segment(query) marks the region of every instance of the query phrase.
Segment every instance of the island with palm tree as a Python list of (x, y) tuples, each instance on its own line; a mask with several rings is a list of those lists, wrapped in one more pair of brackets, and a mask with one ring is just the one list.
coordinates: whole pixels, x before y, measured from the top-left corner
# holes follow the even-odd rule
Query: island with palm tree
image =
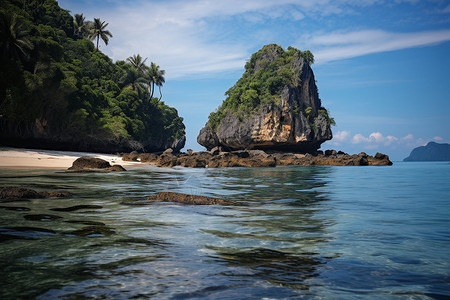
[[(76, 14), (72, 17), (69, 12), (59, 7), (55, 0), (30, 0), (26, 1), (4, 0), (0, 10), (0, 49), (2, 53), (0, 75), (0, 145), (55, 149), (106, 152), (145, 151), (149, 152), (160, 151), (170, 148), (180, 150), (185, 144), (185, 126), (176, 109), (165, 104), (162, 100), (162, 88), (165, 81), (165, 71), (155, 62), (146, 63), (148, 58), (144, 58), (139, 54), (134, 54), (126, 59), (114, 62), (98, 49), (102, 41), (107, 46), (113, 35), (108, 29), (108, 22), (95, 17), (93, 21), (86, 20), (83, 14)], [(159, 97), (155, 96), (155, 88), (159, 88)]]

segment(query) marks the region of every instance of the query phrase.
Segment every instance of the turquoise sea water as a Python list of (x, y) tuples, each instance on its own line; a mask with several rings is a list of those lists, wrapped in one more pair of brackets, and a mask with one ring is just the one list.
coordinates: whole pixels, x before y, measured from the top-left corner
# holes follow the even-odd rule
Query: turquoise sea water
[[(219, 169), (168, 169), (145, 166), (131, 169), (125, 173), (102, 174), (66, 173), (55, 170), (0, 170), (0, 186), (16, 185), (36, 189), (70, 191), (75, 195), (68, 199), (35, 199), (0, 203), (0, 298), (77, 299), (92, 298), (117, 299), (279, 299), (290, 298), (333, 299), (448, 299), (450, 295), (450, 168), (449, 162), (421, 163), (398, 163), (391, 167), (333, 167), (329, 166)], [(145, 197), (162, 191), (171, 191), (220, 197), (239, 204), (235, 206), (197, 206), (146, 202)], [(77, 205), (95, 205), (88, 207), (67, 209)]]

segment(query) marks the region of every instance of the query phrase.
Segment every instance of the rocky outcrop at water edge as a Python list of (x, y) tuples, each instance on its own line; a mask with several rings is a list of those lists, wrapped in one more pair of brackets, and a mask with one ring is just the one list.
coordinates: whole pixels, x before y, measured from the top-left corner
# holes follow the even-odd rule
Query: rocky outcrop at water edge
[(377, 153), (374, 157), (362, 152), (359, 154), (350, 155), (343, 152), (334, 150), (320, 151), (314, 155), (310, 154), (278, 152), (258, 150), (246, 150), (232, 151), (228, 152), (217, 146), (210, 151), (183, 153), (175, 154), (169, 151), (159, 154), (139, 154), (137, 153), (124, 155), (122, 159), (125, 160), (140, 161), (144, 163), (150, 163), (160, 167), (171, 167), (178, 166), (194, 168), (204, 168), (208, 167), (212, 168), (235, 167), (259, 167), (296, 166), (326, 165), (339, 166), (388, 166), (392, 165), (388, 155)]
[(253, 55), (246, 65), (246, 70), (241, 79), (226, 93), (228, 97), (217, 111), (210, 114), (208, 122), (200, 132), (197, 138), (198, 143), (210, 150), (215, 147), (220, 146), (230, 150), (245, 150), (254, 149), (314, 153), (322, 143), (332, 138), (332, 133), (329, 126), (335, 122), (328, 115), (327, 111), (321, 104), (313, 72), (310, 66), (311, 62), (304, 58), (303, 52), (293, 48), (285, 52), (279, 45), (267, 45)]
[(80, 172), (111, 172), (126, 171), (126, 169), (119, 165), (115, 165), (111, 166), (109, 162), (99, 158), (92, 157), (86, 156), (82, 156), (74, 161), (72, 165), (67, 171)]

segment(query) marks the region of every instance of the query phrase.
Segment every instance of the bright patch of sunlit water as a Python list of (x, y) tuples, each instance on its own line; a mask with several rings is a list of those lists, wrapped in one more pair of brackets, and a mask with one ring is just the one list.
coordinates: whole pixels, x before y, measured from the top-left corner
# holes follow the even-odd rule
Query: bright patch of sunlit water
[[(106, 174), (69, 173), (53, 170), (0, 170), (0, 186), (21, 186), (35, 189), (69, 191), (75, 196), (67, 199), (32, 199), (28, 201), (3, 201), (0, 206), (0, 298), (69, 298), (100, 297), (110, 299), (143, 298), (165, 298), (276, 299), (294, 297), (337, 299), (383, 298), (442, 299), (450, 296), (450, 163), (397, 163), (390, 167), (332, 167), (328, 166), (218, 169), (157, 168), (148, 166), (131, 169), (127, 172)], [(198, 206), (147, 202), (144, 198), (162, 191), (171, 191), (224, 198), (237, 204), (232, 206)], [(71, 211), (54, 209), (71, 207), (76, 205), (96, 205), (91, 207)]]

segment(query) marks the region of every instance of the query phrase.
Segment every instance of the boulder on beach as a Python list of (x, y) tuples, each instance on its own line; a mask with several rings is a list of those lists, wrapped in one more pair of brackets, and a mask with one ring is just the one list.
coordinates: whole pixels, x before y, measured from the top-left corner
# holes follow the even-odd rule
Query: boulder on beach
[(109, 162), (100, 158), (93, 157), (87, 156), (82, 156), (74, 161), (72, 165), (68, 170), (78, 172), (109, 172), (126, 171), (126, 169), (119, 165), (112, 166)]

